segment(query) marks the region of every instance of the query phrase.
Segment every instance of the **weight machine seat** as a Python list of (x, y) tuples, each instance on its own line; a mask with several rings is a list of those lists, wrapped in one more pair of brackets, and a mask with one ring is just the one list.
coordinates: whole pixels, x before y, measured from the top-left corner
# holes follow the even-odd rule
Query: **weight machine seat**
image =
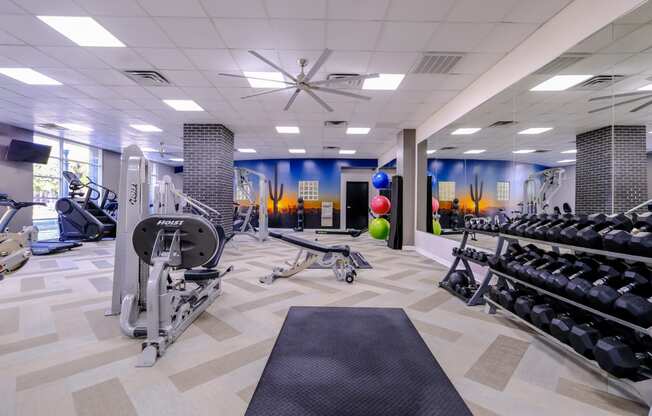
[(306, 249), (323, 253), (331, 253), (340, 254), (346, 257), (350, 256), (351, 251), (349, 246), (341, 245), (327, 246), (314, 241), (306, 240), (291, 234), (285, 234), (274, 232), (269, 232), (269, 236), (279, 239)]
[(184, 272), (184, 280), (193, 282), (196, 281), (213, 280), (219, 278), (220, 274), (219, 270), (215, 269), (191, 269)]

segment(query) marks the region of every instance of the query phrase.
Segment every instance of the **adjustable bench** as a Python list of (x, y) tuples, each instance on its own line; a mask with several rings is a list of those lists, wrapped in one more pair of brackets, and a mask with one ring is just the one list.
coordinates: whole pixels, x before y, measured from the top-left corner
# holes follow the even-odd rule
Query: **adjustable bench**
[(275, 267), (272, 273), (259, 279), (261, 283), (271, 284), (277, 278), (285, 278), (290, 277), (308, 268), (315, 263), (331, 268), (338, 281), (344, 280), (348, 283), (353, 283), (356, 273), (351, 257), (351, 250), (349, 246), (341, 245), (327, 246), (316, 241), (312, 241), (301, 238), (293, 234), (285, 234), (274, 232), (269, 232), (269, 236), (293, 246), (299, 247), (299, 251), (292, 263), (287, 262), (288, 267)]

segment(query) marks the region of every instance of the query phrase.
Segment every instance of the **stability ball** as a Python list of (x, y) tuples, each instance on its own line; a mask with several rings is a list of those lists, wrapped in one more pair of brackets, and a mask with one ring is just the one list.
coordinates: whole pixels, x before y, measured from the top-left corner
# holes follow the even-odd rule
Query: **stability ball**
[(382, 240), (386, 240), (389, 234), (390, 228), (390, 223), (386, 219), (382, 218), (376, 218), (371, 221), (369, 228), (369, 232), (372, 237), (376, 239)]
[(377, 189), (387, 189), (389, 186), (389, 177), (386, 173), (381, 171), (374, 174), (372, 178), (372, 182), (373, 186)]
[(432, 211), (433, 213), (437, 213), (439, 208), (439, 201), (435, 198), (433, 196), (432, 201)]
[(433, 219), (433, 234), (437, 235), (441, 235), (442, 231), (442, 228), (440, 223), (438, 219)]
[(384, 215), (388, 213), (391, 209), (391, 205), (390, 201), (387, 197), (380, 195), (376, 195), (378, 196), (373, 197), (371, 203), (371, 209), (374, 214), (380, 215)]

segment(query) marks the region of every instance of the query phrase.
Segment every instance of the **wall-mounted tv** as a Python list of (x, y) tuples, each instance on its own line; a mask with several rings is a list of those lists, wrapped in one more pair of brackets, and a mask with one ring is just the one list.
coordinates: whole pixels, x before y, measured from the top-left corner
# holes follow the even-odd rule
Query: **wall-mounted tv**
[(51, 150), (51, 146), (16, 140), (12, 140), (9, 145), (6, 157), (6, 160), (11, 161), (47, 164)]

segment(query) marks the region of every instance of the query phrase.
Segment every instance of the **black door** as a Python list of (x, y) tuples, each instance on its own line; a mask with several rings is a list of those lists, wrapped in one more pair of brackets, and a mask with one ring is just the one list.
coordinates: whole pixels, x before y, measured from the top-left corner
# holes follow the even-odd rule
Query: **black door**
[(363, 229), (368, 228), (369, 190), (368, 182), (346, 182), (346, 228)]

